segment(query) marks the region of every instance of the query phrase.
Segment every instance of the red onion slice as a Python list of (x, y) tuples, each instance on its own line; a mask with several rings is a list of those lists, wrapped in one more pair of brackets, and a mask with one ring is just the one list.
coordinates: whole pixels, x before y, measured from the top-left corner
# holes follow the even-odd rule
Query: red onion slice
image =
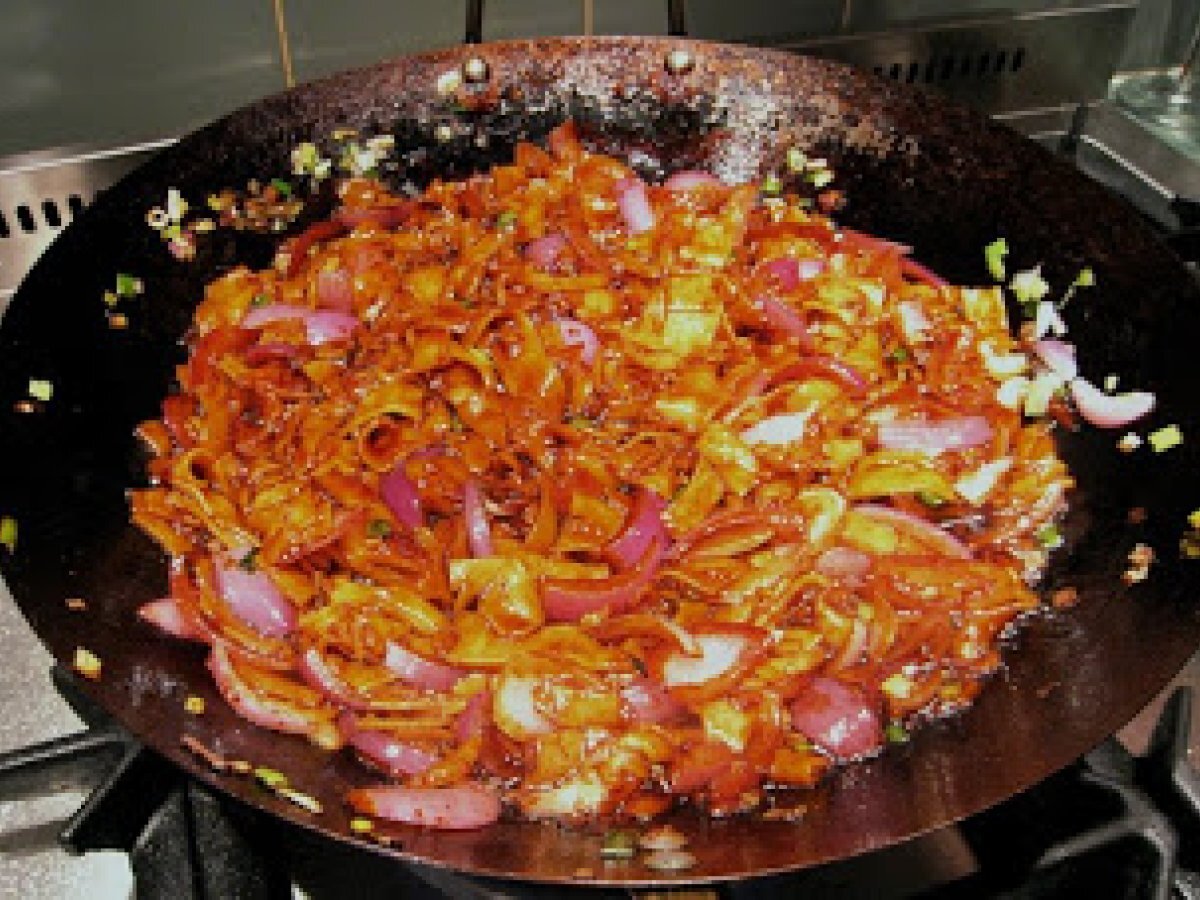
[(206, 664), (222, 696), (242, 717), (256, 725), (276, 731), (293, 734), (310, 735), (321, 725), (311, 713), (261, 696), (246, 684), (234, 667), (227, 650), (221, 644), (213, 644)]
[(469, 546), (474, 557), (479, 558), (493, 556), (493, 551), (490, 526), (487, 518), (481, 491), (477, 482), (473, 479), (468, 479), (464, 485), (463, 508)]
[(887, 449), (919, 452), (934, 456), (947, 452), (962, 450), (986, 444), (992, 438), (992, 429), (985, 416), (964, 416), (934, 421), (893, 421), (881, 423), (878, 427), (878, 438), (881, 445)]
[(811, 345), (807, 322), (801, 314), (785, 302), (769, 296), (765, 295), (758, 298), (757, 303), (768, 326), (792, 337), (799, 338), (806, 350)]
[(1085, 380), (1077, 377), (1069, 382), (1072, 395), (1077, 409), (1082, 418), (1097, 427), (1108, 428), (1122, 427), (1146, 415), (1153, 410), (1156, 400), (1154, 393), (1136, 391), (1118, 395), (1106, 394)]
[(573, 622), (592, 612), (606, 609), (613, 614), (627, 611), (635, 607), (655, 578), (665, 551), (665, 542), (660, 539), (652, 539), (640, 560), (626, 571), (608, 579), (573, 579), (549, 580), (543, 585), (542, 598), (546, 620), (552, 622)]
[(403, 460), (387, 474), (380, 481), (380, 492), (385, 504), (400, 523), (415, 528), (423, 524), (422, 504), (415, 483), (408, 477)]
[(626, 527), (606, 546), (606, 554), (618, 562), (621, 567), (628, 568), (637, 564), (645, 555), (652, 541), (657, 539), (665, 546), (668, 541), (666, 526), (662, 516), (667, 505), (665, 500), (652, 490), (643, 487), (638, 490)]
[(630, 721), (641, 724), (661, 724), (677, 720), (688, 714), (688, 709), (671, 695), (664, 686), (646, 678), (637, 678), (619, 691), (623, 713)]
[(949, 286), (949, 282), (944, 279), (925, 266), (905, 256), (901, 261), (901, 274), (910, 279), (937, 289)]
[(793, 727), (816, 745), (840, 760), (850, 760), (864, 757), (879, 750), (884, 742), (879, 713), (869, 705), (860, 691), (834, 679), (819, 676), (810, 680), (804, 692), (792, 702), (791, 711)]
[(354, 316), (344, 312), (329, 310), (316, 310), (284, 304), (269, 304), (249, 310), (242, 320), (241, 326), (249, 329), (262, 327), (273, 322), (298, 319), (304, 321), (307, 341), (314, 346), (347, 338), (359, 324), (359, 320)]
[(618, 209), (629, 231), (633, 234), (641, 234), (653, 228), (655, 224), (655, 217), (649, 201), (646, 186), (639, 178), (626, 178), (616, 184)]
[(364, 709), (369, 707), (370, 703), (342, 680), (317, 647), (309, 647), (300, 657), (298, 663), (299, 673), (306, 683), (339, 705), (352, 709)]
[(461, 743), (482, 734), (489, 721), (489, 712), (491, 704), (491, 694), (487, 691), (481, 691), (471, 697), (462, 711), (455, 720), (454, 729), (455, 736)]
[(501, 805), (498, 793), (479, 785), (439, 788), (414, 788), (389, 785), (355, 789), (349, 792), (347, 799), (352, 807), (360, 813), (406, 824), (442, 830), (472, 830), (484, 827), (498, 820), (501, 813)]
[(564, 344), (569, 347), (577, 346), (581, 348), (581, 359), (586, 364), (591, 364), (594, 360), (599, 347), (599, 340), (591, 327), (580, 321), (567, 318), (558, 318), (556, 322)]
[(663, 666), (663, 682), (668, 687), (674, 687), (703, 684), (721, 676), (735, 667), (749, 647), (750, 639), (748, 635), (735, 633), (708, 633), (695, 635), (699, 656), (674, 653), (667, 657)]
[(871, 520), (906, 530), (938, 552), (948, 556), (960, 559), (973, 559), (972, 551), (951, 534), (934, 524), (914, 515), (889, 507), (873, 504), (860, 504), (853, 507), (853, 511)]
[(458, 669), (428, 660), (416, 654), (397, 642), (389, 641), (386, 646), (384, 661), (384, 665), (401, 680), (414, 686), (442, 692), (450, 690), (466, 673)]
[(316, 291), (318, 305), (325, 309), (347, 312), (352, 311), (353, 301), (353, 288), (351, 276), (346, 270), (338, 268), (330, 270), (322, 270), (317, 274)]
[(698, 170), (681, 170), (668, 177), (664, 183), (664, 187), (673, 192), (687, 192), (698, 189), (724, 188), (722, 182), (710, 173)]
[(1076, 348), (1070, 343), (1054, 339), (1047, 338), (1035, 342), (1033, 346), (1034, 351), (1038, 357), (1050, 370), (1059, 375), (1065, 380), (1070, 381), (1076, 378), (1078, 374), (1078, 366), (1076, 356)]
[(296, 627), (297, 617), (295, 610), (265, 573), (248, 571), (236, 566), (217, 566), (216, 579), (219, 593), (235, 616), (264, 636), (273, 637), (282, 637), (291, 633)]
[(137, 613), (140, 618), (165, 633), (176, 638), (206, 642), (206, 633), (193, 618), (187, 614), (175, 598), (167, 597), (141, 605)]
[(439, 756), (428, 749), (398, 740), (393, 736), (384, 732), (358, 728), (357, 723), (352, 715), (346, 714), (339, 719), (339, 728), (347, 744), (370, 763), (393, 777), (412, 776), (422, 774), (438, 762)]
[(831, 547), (822, 552), (815, 561), (814, 566), (817, 572), (827, 577), (836, 579), (850, 586), (860, 584), (871, 569), (872, 562), (870, 556), (860, 551), (846, 547)]
[(549, 272), (554, 269), (561, 254), (568, 246), (567, 238), (562, 233), (552, 233), (536, 239), (527, 244), (524, 250), (525, 257), (531, 264), (544, 271)]

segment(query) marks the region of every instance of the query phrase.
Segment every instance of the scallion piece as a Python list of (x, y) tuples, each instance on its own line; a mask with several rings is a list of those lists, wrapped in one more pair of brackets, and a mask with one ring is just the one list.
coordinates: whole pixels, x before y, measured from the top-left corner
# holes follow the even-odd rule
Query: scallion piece
[(0, 545), (4, 546), (10, 553), (15, 552), (18, 534), (18, 525), (16, 519), (10, 516), (0, 517)]
[(892, 721), (885, 727), (885, 738), (889, 743), (898, 744), (907, 743), (910, 738), (909, 732), (904, 728), (903, 724), (897, 721)]
[(605, 834), (600, 853), (603, 858), (618, 859), (631, 858), (635, 855), (637, 848), (637, 834), (629, 830), (621, 829), (614, 829)]
[(1161, 453), (1180, 445), (1183, 443), (1183, 433), (1177, 425), (1171, 424), (1150, 433), (1147, 438), (1154, 452)]
[(939, 507), (943, 505), (947, 502), (945, 498), (931, 491), (922, 490), (917, 492), (915, 496), (923, 505), (933, 508)]
[(993, 279), (1002, 283), (1006, 277), (1006, 268), (1005, 259), (1009, 251), (1006, 239), (1001, 237), (986, 246), (984, 252), (987, 268)]
[(54, 387), (51, 381), (43, 379), (36, 379), (30, 378), (28, 384), (28, 395), (34, 399), (44, 403), (48, 402), (53, 398)]
[(248, 572), (253, 572), (257, 570), (258, 564), (257, 555), (258, 557), (258, 548), (253, 548), (238, 560), (239, 567)]
[(274, 790), (287, 786), (288, 782), (287, 776), (283, 773), (267, 767), (260, 766), (255, 768), (253, 773), (255, 778), (259, 783), (268, 788)]
[(764, 178), (760, 188), (762, 193), (766, 195), (773, 196), (780, 194), (783, 189), (782, 181), (776, 174), (770, 173)]
[(496, 226), (501, 229), (505, 229), (513, 227), (518, 221), (519, 217), (515, 211), (509, 210), (505, 210), (498, 215), (496, 219)]
[(255, 308), (265, 306), (271, 304), (271, 297), (264, 293), (258, 293), (250, 300), (250, 306)]
[(1038, 529), (1035, 536), (1040, 544), (1047, 549), (1054, 549), (1061, 545), (1063, 540), (1060, 532), (1057, 526), (1053, 523), (1047, 523)]
[(117, 273), (115, 281), (115, 293), (120, 298), (126, 298), (135, 296), (142, 293), (143, 289), (143, 284), (140, 278), (126, 273)]
[(288, 182), (279, 178), (275, 178), (270, 181), (270, 186), (274, 188), (279, 195), (286, 199), (290, 199), (293, 193), (293, 186)]
[(378, 538), (388, 538), (393, 532), (392, 524), (385, 519), (377, 518), (369, 521), (367, 525), (367, 532), (368, 536)]

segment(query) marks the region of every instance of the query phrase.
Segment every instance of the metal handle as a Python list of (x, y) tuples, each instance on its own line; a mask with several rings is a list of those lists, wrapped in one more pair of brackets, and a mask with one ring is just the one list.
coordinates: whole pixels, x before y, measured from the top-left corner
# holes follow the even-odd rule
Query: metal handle
[(92, 787), (107, 768), (131, 746), (132, 740), (127, 733), (115, 726), (90, 729), (0, 754), (0, 800), (13, 800), (46, 795), (67, 790)]
[(687, 36), (685, 9), (685, 0), (667, 0), (668, 32), (669, 36), (683, 37)]
[(478, 44), (482, 42), (483, 24), (484, 0), (468, 0), (466, 7), (466, 16), (464, 36), (464, 44)]

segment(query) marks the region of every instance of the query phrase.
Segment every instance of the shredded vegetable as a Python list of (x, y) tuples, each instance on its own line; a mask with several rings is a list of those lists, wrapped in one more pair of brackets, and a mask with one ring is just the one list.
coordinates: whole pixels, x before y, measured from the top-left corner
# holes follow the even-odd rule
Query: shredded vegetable
[[(159, 419), (143, 424), (152, 486), (132, 493), (133, 519), (173, 557), (169, 595), (144, 608), (142, 618), (174, 636), (210, 645), (210, 669), (224, 698), (250, 722), (361, 757), (380, 778), (347, 798), (358, 813), (437, 828), (482, 828), (505, 811), (530, 818), (653, 817), (686, 800), (720, 816), (759, 808), (771, 786), (813, 786), (833, 767), (876, 754), (922, 720), (965, 709), (1000, 663), (999, 638), (1040, 602), (1032, 588), (1072, 480), (1055, 453), (1051, 424), (997, 398), (1006, 379), (1037, 380), (1036, 353), (1011, 335), (1000, 288), (954, 287), (908, 257), (909, 247), (847, 230), (775, 184), (728, 185), (695, 172), (666, 185), (647, 184), (623, 162), (586, 150), (568, 124), (551, 134), (548, 150), (520, 143), (513, 162), (458, 182), (435, 182), (414, 202), (360, 177), (342, 182), (338, 213), (284, 245), (272, 269), (236, 268), (210, 284), (194, 318), (189, 357)], [(294, 153), (295, 172), (314, 172), (317, 150), (305, 144)]]

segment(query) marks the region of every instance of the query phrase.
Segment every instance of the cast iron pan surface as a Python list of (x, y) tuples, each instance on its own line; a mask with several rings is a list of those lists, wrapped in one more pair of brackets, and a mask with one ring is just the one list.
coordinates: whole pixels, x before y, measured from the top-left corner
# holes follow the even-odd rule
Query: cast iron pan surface
[[(1094, 268), (1099, 285), (1075, 298), (1065, 312), (1085, 376), (1157, 392), (1158, 408), (1137, 430), (1178, 423), (1186, 442), (1165, 454), (1116, 452), (1120, 431), (1061, 431), (1061, 448), (1078, 480), (1065, 528), (1067, 546), (1055, 556), (1044, 587), (1076, 586), (1080, 605), (1030, 622), (1009, 648), (1008, 664), (966, 715), (922, 730), (909, 745), (842, 772), (805, 798), (809, 812), (797, 822), (713, 821), (683, 810), (673, 819), (690, 837), (698, 865), (677, 875), (654, 872), (637, 863), (601, 864), (599, 831), (515, 821), (456, 835), (395, 829), (400, 843), (385, 852), (467, 872), (540, 881), (567, 881), (586, 868), (596, 881), (639, 883), (737, 878), (809, 866), (879, 848), (974, 813), (1040, 781), (1122, 726), (1170, 679), (1200, 642), (1200, 564), (1181, 559), (1178, 547), (1188, 512), (1200, 505), (1200, 366), (1200, 296), (1185, 270), (1126, 206), (1035, 145), (957, 105), (838, 65), (775, 52), (676, 40), (603, 38), (515, 42), (426, 54), (330, 78), (254, 104), (186, 138), (107, 191), (50, 248), (19, 290), (0, 329), (0, 511), (20, 522), (16, 553), (1, 552), (4, 575), (30, 624), (58, 658), (68, 663), (80, 645), (103, 659), (103, 677), (85, 690), (145, 743), (230, 796), (340, 841), (351, 842), (344, 792), (373, 779), (350, 755), (320, 752), (303, 740), (261, 730), (237, 718), (216, 693), (203, 666), (204, 648), (161, 638), (134, 617), (138, 605), (165, 593), (165, 560), (154, 545), (129, 524), (125, 492), (145, 479), (134, 426), (157, 413), (185, 351), (180, 341), (205, 282), (238, 261), (266, 265), (275, 241), (224, 230), (203, 237), (194, 263), (176, 263), (143, 218), (175, 186), (195, 205), (222, 187), (289, 174), (288, 151), (302, 139), (325, 144), (336, 127), (395, 133), (400, 170), (387, 173), (397, 182), (459, 177), (508, 157), (517, 138), (538, 139), (563, 118), (575, 118), (591, 145), (631, 158), (649, 178), (680, 168), (707, 167), (728, 180), (754, 179), (778, 169), (792, 145), (829, 159), (849, 200), (841, 221), (913, 245), (917, 258), (956, 283), (988, 283), (981, 248), (1002, 235), (1013, 248), (1009, 271), (1043, 262), (1050, 283), (1064, 287), (1085, 264)], [(286, 771), (295, 787), (320, 798), (326, 811), (316, 817), (256, 787), (250, 779), (214, 774), (179, 745), (186, 733), (226, 754)], [(129, 329), (110, 330), (101, 297), (119, 271), (142, 277), (145, 295), (126, 303)], [(475, 54), (488, 62), (489, 79), (439, 94), (437, 80)], [(1120, 580), (1130, 549), (1141, 541), (1158, 551), (1148, 580), (1130, 588)], [(37, 414), (15, 412), (31, 377), (52, 381), (55, 395)], [(668, 69), (663, 59), (677, 47), (689, 51), (695, 65)], [(187, 716), (182, 700), (193, 693), (208, 701), (204, 716)], [(71, 596), (87, 600), (86, 612), (68, 610)], [(1145, 523), (1130, 524), (1132, 508), (1146, 509)]]

